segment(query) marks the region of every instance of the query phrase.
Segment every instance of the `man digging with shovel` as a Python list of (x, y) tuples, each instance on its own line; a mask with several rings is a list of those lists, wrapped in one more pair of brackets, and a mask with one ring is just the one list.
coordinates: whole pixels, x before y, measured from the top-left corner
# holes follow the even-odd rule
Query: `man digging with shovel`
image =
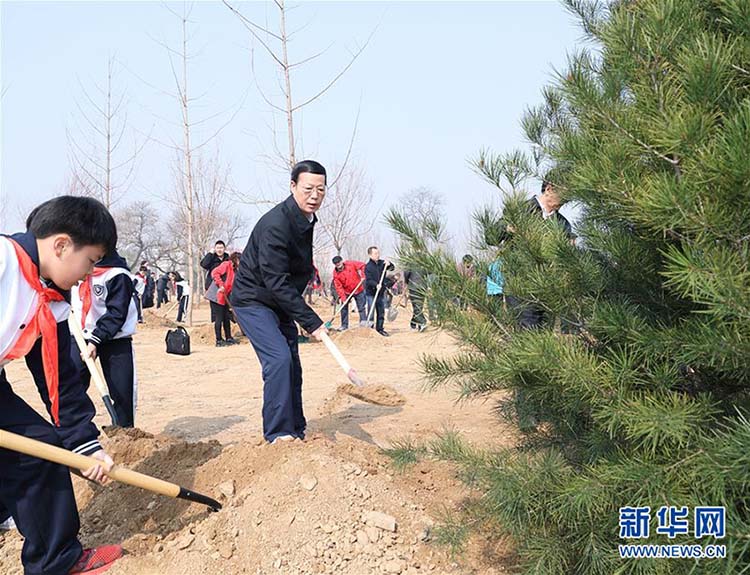
[(356, 261), (345, 261), (338, 255), (331, 260), (335, 267), (333, 274), (333, 280), (336, 291), (343, 304), (341, 308), (341, 332), (349, 328), (349, 300), (354, 298), (359, 315), (360, 327), (367, 327), (366, 297), (364, 290), (365, 266), (364, 262)]
[(299, 354), (296, 323), (318, 340), (327, 331), (323, 321), (306, 303), (302, 295), (313, 273), (312, 247), (314, 226), (317, 220), (315, 214), (321, 206), (326, 192), (326, 169), (318, 162), (307, 160), (295, 165), (291, 173), (290, 196), (261, 217), (255, 227), (241, 257), (230, 300), (240, 327), (251, 343), (261, 364), (264, 383), (262, 416), (264, 437), (268, 442), (285, 441), (304, 438), (306, 426), (302, 403), (302, 369)]
[[(252, 344), (261, 364), (264, 384), (262, 416), (264, 438), (271, 443), (305, 438), (306, 424), (302, 402), (302, 372), (295, 321), (316, 339), (323, 342), (352, 381), (362, 399), (373, 401), (361, 388), (366, 388), (330, 339), (323, 321), (305, 302), (303, 293), (313, 273), (312, 243), (316, 214), (322, 203), (326, 192), (326, 169), (318, 162), (306, 160), (296, 164), (291, 171), (290, 196), (261, 217), (253, 230), (241, 258), (230, 299), (239, 325)], [(384, 401), (402, 401), (395, 393), (384, 395)]]

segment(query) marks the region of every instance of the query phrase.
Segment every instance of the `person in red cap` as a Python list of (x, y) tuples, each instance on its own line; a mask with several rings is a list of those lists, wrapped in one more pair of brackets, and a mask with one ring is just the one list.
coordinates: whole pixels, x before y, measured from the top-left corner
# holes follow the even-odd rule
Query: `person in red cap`
[[(345, 261), (338, 255), (331, 260), (334, 265), (333, 281), (336, 292), (342, 303), (353, 293), (352, 298), (355, 301), (359, 315), (360, 327), (367, 327), (366, 295), (364, 290), (365, 266), (364, 262), (351, 260)], [(341, 331), (346, 330), (349, 326), (349, 307), (348, 303), (341, 308)]]
[[(0, 236), (0, 330), (0, 429), (93, 457), (102, 462), (82, 474), (89, 479), (104, 483), (113, 462), (98, 442), (99, 432), (93, 422), (95, 410), (71, 357), (71, 339), (67, 319), (70, 309), (69, 289), (93, 272), (94, 264), (116, 248), (117, 236), (115, 222), (106, 208), (93, 198), (61, 196), (43, 203), (32, 211), (26, 222), (27, 232)], [(93, 575), (104, 572), (122, 554), (122, 547), (114, 545), (84, 550), (77, 537), (80, 525), (69, 469), (65, 466), (0, 448), (0, 524), (11, 515), (24, 540), (21, 557), (25, 575)], [(52, 422), (48, 422), (11, 389), (3, 367), (12, 360), (24, 358)]]

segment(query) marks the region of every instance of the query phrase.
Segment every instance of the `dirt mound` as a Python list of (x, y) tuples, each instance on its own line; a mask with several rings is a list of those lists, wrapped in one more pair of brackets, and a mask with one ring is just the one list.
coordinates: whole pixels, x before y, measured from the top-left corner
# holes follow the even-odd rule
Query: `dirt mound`
[(171, 319), (177, 312), (173, 310), (167, 317), (164, 317), (165, 310), (161, 308), (158, 311), (154, 309), (147, 309), (143, 311), (144, 324), (139, 324), (139, 329), (145, 328), (161, 328), (165, 327), (172, 328), (176, 327), (180, 325)]
[(144, 439), (153, 439), (154, 435), (138, 428), (126, 428), (115, 426), (105, 426), (101, 429), (106, 435), (110, 439), (120, 436), (125, 436), (131, 440)]
[[(306, 441), (268, 445), (261, 438), (262, 381), (255, 354), (239, 346), (222, 350), (218, 361), (213, 346), (195, 343), (193, 355), (184, 357), (164, 354), (164, 327), (147, 325), (134, 336), (140, 388), (138, 423), (147, 430), (107, 428), (103, 442), (118, 464), (159, 477), (221, 501), (225, 508), (212, 514), (203, 506), (120, 485), (94, 486), (81, 478), (73, 477), (82, 523), (81, 540), (85, 546), (122, 541), (129, 554), (108, 572), (114, 575), (314, 575), (449, 574), (499, 575), (512, 571), (506, 551), (477, 538), (457, 565), (450, 561), (444, 547), (431, 545), (432, 521), (461, 506), (469, 492), (456, 478), (452, 465), (423, 461), (399, 474), (376, 446), (406, 436), (425, 441), (449, 423), (480, 445), (494, 445), (498, 434), (514, 445), (513, 429), (499, 429), (490, 404), (456, 404), (453, 393), (437, 390), (425, 397), (419, 392), (421, 375), (414, 359), (429, 349), (457, 350), (448, 335), (417, 336), (408, 330), (408, 316), (401, 313), (389, 338), (381, 338), (373, 330), (357, 329), (335, 335), (347, 359), (367, 383), (392, 383), (409, 400), (405, 406), (388, 407), (369, 404), (332, 390), (348, 380), (322, 346), (300, 346), (305, 379), (304, 394), (310, 433)], [(0, 534), (0, 575), (21, 575), (21, 536), (16, 531)], [(42, 413), (44, 408), (32, 379), (20, 361), (6, 366), (12, 385)], [(208, 325), (209, 309), (205, 305), (193, 310), (197, 327)], [(99, 401), (99, 422), (109, 421)], [(224, 444), (197, 442), (216, 438)]]
[[(81, 539), (85, 547), (121, 541), (129, 554), (109, 571), (114, 575), (185, 575), (258, 573), (362, 575), (376, 573), (435, 574), (504, 573), (486, 565), (459, 566), (442, 550), (429, 544), (434, 518), (444, 507), (457, 507), (468, 493), (448, 465), (425, 461), (403, 474), (395, 475), (387, 458), (373, 445), (343, 436), (334, 441), (316, 433), (305, 441), (268, 445), (263, 441), (222, 446), (216, 442), (187, 443), (167, 437), (129, 431), (115, 433), (104, 442), (119, 463), (127, 461), (132, 469), (174, 482), (220, 500), (225, 508), (212, 514), (202, 506), (118, 484), (92, 487), (80, 479), (74, 480), (81, 510)], [(1, 536), (0, 569), (9, 575), (20, 575), (20, 537), (16, 532)]]
[(356, 386), (352, 384), (345, 384), (338, 387), (337, 393), (348, 395), (366, 402), (377, 405), (388, 406), (397, 406), (404, 405), (406, 401), (405, 397), (389, 386), (385, 385), (374, 385)]
[[(193, 327), (188, 329), (192, 342), (208, 345), (214, 345), (216, 341), (214, 329), (214, 325), (211, 323)], [(239, 341), (247, 341), (240, 329), (236, 324), (232, 324), (232, 336)]]
[(342, 332), (333, 332), (331, 336), (339, 342), (345, 342), (353, 340), (372, 339), (380, 337), (375, 331), (374, 329), (362, 327), (357, 327), (355, 328), (351, 328)]
[(198, 491), (217, 496), (225, 505), (221, 512), (208, 514), (195, 504), (188, 508), (170, 510), (182, 514), (177, 518), (164, 516), (161, 503), (153, 506), (154, 522), (127, 543), (131, 554), (111, 571), (115, 575), (150, 573), (190, 575), (208, 573), (282, 573), (305, 574), (332, 573), (354, 575), (381, 572), (412, 574), (423, 572), (446, 573), (469, 573), (449, 562), (446, 555), (427, 544), (433, 520), (424, 502), (440, 484), (447, 486), (440, 502), (452, 501), (463, 488), (436, 468), (414, 471), (412, 479), (394, 478), (388, 461), (375, 447), (359, 441), (346, 439), (333, 442), (317, 434), (307, 440), (277, 445), (243, 443), (227, 446), (218, 456), (195, 469), (194, 486)]

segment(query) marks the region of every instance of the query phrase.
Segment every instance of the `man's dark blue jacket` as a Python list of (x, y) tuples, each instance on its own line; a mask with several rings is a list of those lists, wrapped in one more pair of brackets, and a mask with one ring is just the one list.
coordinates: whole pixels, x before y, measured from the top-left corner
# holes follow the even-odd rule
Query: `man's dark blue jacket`
[(245, 307), (253, 303), (260, 303), (274, 310), (283, 322), (290, 318), (300, 324), (307, 332), (312, 333), (322, 325), (323, 321), (305, 302), (302, 294), (314, 271), (312, 254), (314, 225), (317, 217), (311, 222), (299, 208), (292, 195), (262, 216), (256, 225), (242, 254), (238, 271), (235, 277), (230, 299), (232, 306)]

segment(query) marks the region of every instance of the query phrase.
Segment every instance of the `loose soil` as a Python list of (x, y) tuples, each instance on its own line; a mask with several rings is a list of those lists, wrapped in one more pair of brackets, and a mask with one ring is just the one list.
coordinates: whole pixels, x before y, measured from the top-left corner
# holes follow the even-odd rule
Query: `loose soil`
[[(171, 481), (221, 501), (224, 506), (217, 514), (200, 505), (160, 496), (121, 484), (93, 485), (75, 476), (73, 480), (81, 515), (81, 539), (86, 547), (122, 541), (128, 554), (109, 571), (112, 575), (286, 574), (309, 575), (340, 573), (345, 575), (404, 574), (498, 574), (510, 572), (513, 557), (503, 546), (475, 537), (464, 555), (456, 558), (432, 541), (432, 528), (444, 513), (458, 509), (472, 493), (458, 479), (453, 464), (426, 460), (398, 473), (381, 450), (397, 439), (425, 440), (449, 427), (479, 446), (514, 444), (517, 434), (492, 417), (493, 401), (457, 403), (455, 390), (424, 391), (416, 359), (423, 353), (449, 354), (457, 349), (449, 335), (431, 330), (421, 333), (409, 331), (407, 310), (386, 327), (393, 337), (383, 338), (370, 329), (355, 329), (333, 334), (337, 344), (372, 392), (389, 405), (368, 404), (349, 396), (346, 377), (321, 343), (300, 343), (308, 433), (307, 440), (269, 445), (262, 439), (262, 378), (256, 356), (244, 337), (243, 345), (215, 348), (207, 304), (195, 311), (195, 327), (190, 329), (193, 354), (185, 357), (165, 354), (164, 336), (177, 311), (165, 320), (148, 310), (134, 340), (139, 383), (137, 429), (104, 428), (103, 442), (116, 463)], [(0, 574), (20, 575), (21, 536), (15, 532), (0, 533)], [(16, 391), (41, 412), (41, 402), (22, 362), (13, 362), (6, 371)], [(100, 399), (91, 395), (98, 410), (96, 422), (101, 428), (109, 423)], [(322, 317), (330, 317), (330, 308), (319, 308)], [(397, 396), (382, 393), (388, 385)]]
[(345, 394), (368, 403), (377, 405), (394, 407), (403, 405), (406, 401), (405, 397), (395, 391), (392, 387), (384, 385), (374, 385), (356, 386), (350, 383), (342, 385), (337, 388), (337, 393)]

